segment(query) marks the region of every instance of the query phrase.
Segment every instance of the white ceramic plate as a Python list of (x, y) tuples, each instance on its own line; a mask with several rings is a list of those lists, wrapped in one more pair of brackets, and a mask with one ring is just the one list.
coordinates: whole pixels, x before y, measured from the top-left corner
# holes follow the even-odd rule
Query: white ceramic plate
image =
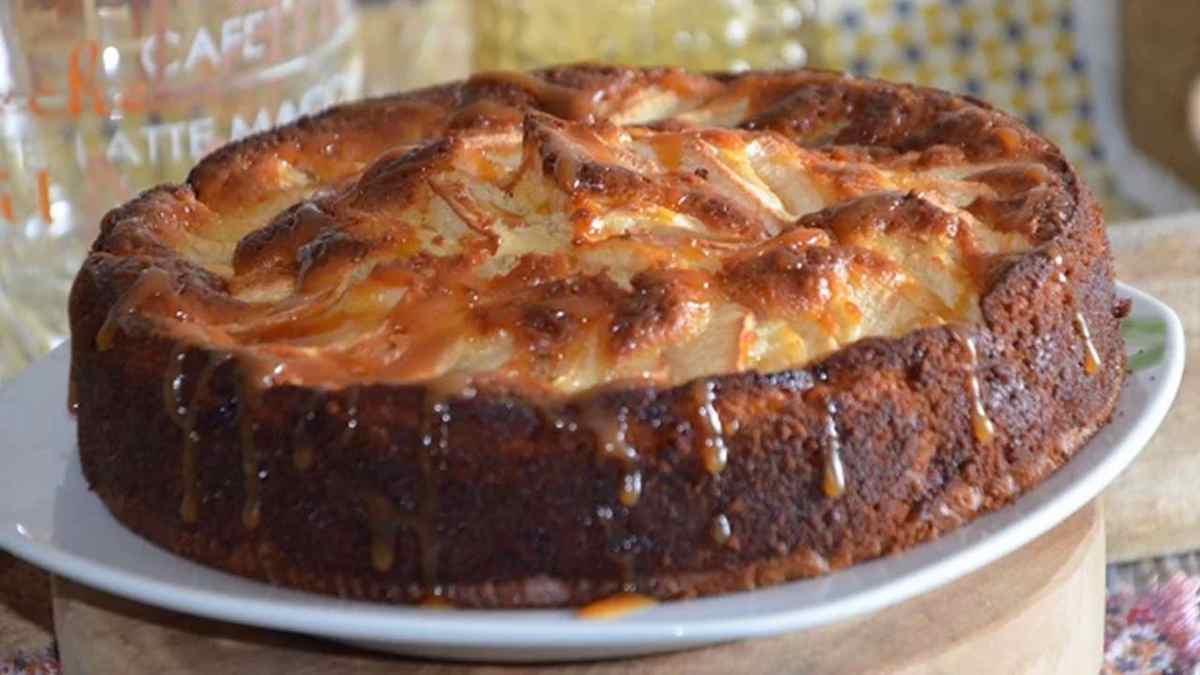
[(0, 391), (0, 547), (53, 572), (97, 588), (149, 604), (227, 621), (305, 633), (392, 651), (463, 660), (570, 660), (651, 653), (806, 629), (880, 609), (943, 585), (1012, 551), (1045, 532), (1092, 499), (1130, 463), (1162, 421), (1178, 389), (1183, 369), (1184, 340), (1180, 321), (1170, 309), (1141, 292), (1122, 285), (1121, 294), (1134, 300), (1132, 320), (1126, 324), (1134, 372), (1123, 390), (1115, 418), (1062, 469), (1011, 506), (982, 517), (936, 541), (895, 556), (863, 564), (821, 578), (790, 583), (751, 592), (667, 604), (611, 622), (578, 620), (571, 611), (443, 611), (352, 602), (277, 588), (211, 570), (158, 549), (120, 526), (85, 485), (78, 463), (74, 421), (65, 410), (68, 352), (62, 347)]

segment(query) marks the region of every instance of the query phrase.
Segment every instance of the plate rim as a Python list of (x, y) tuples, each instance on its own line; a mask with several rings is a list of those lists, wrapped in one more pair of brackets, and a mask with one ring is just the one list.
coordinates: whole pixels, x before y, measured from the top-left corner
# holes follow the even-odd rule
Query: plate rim
[[(1160, 300), (1127, 284), (1117, 283), (1117, 296), (1132, 298), (1136, 315), (1162, 320), (1166, 326), (1163, 361), (1154, 368), (1159, 375), (1146, 406), (1117, 439), (1091, 469), (1064, 487), (1052, 484), (1059, 471), (1020, 497), (1025, 502), (1042, 501), (1019, 517), (1010, 505), (970, 521), (944, 537), (899, 554), (860, 564), (834, 574), (750, 591), (672, 603), (613, 622), (579, 621), (570, 610), (457, 610), (453, 612), (353, 601), (288, 590), (249, 580), (273, 591), (265, 597), (239, 598), (226, 591), (204, 590), (152, 578), (90, 559), (29, 535), (15, 519), (0, 514), (0, 549), (81, 584), (143, 603), (216, 620), (340, 639), (451, 648), (568, 649), (619, 647), (631, 652), (639, 645), (660, 644), (662, 649), (803, 630), (872, 612), (920, 595), (961, 577), (1017, 549), (1053, 528), (1095, 497), (1129, 465), (1158, 428), (1175, 400), (1182, 378), (1186, 342), (1179, 317)], [(657, 616), (679, 607), (709, 610), (732, 598), (773, 597), (804, 583), (818, 589), (836, 584), (838, 575), (857, 570), (880, 568), (915, 552), (950, 548), (950, 554), (882, 583), (815, 603), (748, 616), (743, 611), (724, 616), (673, 619)], [(0, 408), (32, 380), (48, 377), (65, 357), (65, 344), (0, 389)], [(984, 535), (975, 542), (958, 542), (980, 532)], [(67, 458), (66, 471), (78, 466), (76, 449), (74, 465)], [(984, 521), (1001, 523), (988, 533)], [(213, 574), (226, 574), (203, 566)]]

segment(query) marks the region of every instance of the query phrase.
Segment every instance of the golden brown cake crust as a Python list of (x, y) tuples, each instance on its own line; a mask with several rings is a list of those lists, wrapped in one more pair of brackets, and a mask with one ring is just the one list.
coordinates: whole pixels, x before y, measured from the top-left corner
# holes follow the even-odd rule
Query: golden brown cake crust
[[(930, 90), (813, 71), (705, 75), (597, 66), (569, 66), (527, 75), (499, 75), (345, 106), (227, 146), (200, 162), (184, 185), (158, 187), (110, 213), (71, 294), (72, 382), (84, 476), (121, 522), (168, 550), (232, 572), (306, 590), (385, 602), (417, 602), (435, 593), (462, 607), (556, 606), (584, 603), (625, 589), (665, 598), (734, 591), (822, 573), (907, 548), (1007, 503), (1060, 467), (1111, 415), (1126, 370), (1111, 259), (1097, 204), (1057, 149), (1009, 117), (977, 101)], [(303, 312), (363, 261), (414, 247), (378, 233), (376, 214), (411, 208), (483, 139), (505, 137), (538, 152), (534, 172), (566, 194), (579, 228), (618, 207), (665, 208), (702, 227), (712, 270), (660, 266), (610, 288), (604, 277), (563, 279), (554, 259), (517, 270), (545, 297), (488, 285), (507, 305), (470, 295), (471, 329), (486, 337), (502, 328), (542, 350), (505, 373), (414, 369), (401, 355), (389, 371), (378, 361), (394, 351), (329, 352), (332, 329)], [(955, 242), (965, 301), (898, 328), (852, 332), (820, 348), (808, 337), (801, 363), (764, 374), (747, 353), (709, 373), (688, 362), (645, 380), (583, 378), (580, 385), (545, 386), (586, 330), (532, 310), (571, 293), (591, 298), (613, 337), (604, 352), (614, 373), (636, 354), (668, 354), (693, 319), (683, 313), (718, 288), (724, 301), (795, 328), (827, 300), (827, 280), (850, 269), (846, 289), (877, 288), (910, 298), (927, 259), (900, 264), (874, 247), (879, 233)], [(773, 211), (718, 191), (707, 171), (658, 171), (672, 137), (740, 153), (750, 142), (809, 168), (824, 202), (795, 216), (789, 201)], [(279, 324), (238, 331), (280, 287), (309, 304), (290, 304)], [(650, 169), (612, 149), (643, 142), (655, 146)], [(445, 280), (435, 258), (402, 269), (406, 285), (430, 268), (435, 286)], [(216, 224), (256, 220), (217, 244)], [(578, 152), (567, 146), (583, 135), (600, 145)], [(478, 259), (499, 255), (481, 232)], [(414, 308), (436, 324), (438, 304)], [(476, 265), (466, 244), (455, 264)], [(652, 103), (670, 114), (638, 117)], [(971, 175), (937, 173), (966, 165)], [(926, 191), (912, 177), (941, 183)], [(487, 166), (471, 179), (494, 180)]]

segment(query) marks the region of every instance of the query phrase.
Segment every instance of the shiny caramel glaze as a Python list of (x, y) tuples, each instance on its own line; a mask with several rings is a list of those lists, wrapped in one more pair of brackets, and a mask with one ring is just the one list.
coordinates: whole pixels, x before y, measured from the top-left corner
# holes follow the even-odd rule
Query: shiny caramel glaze
[[(631, 378), (666, 387), (717, 373), (792, 369), (866, 336), (893, 336), (950, 322), (977, 324), (993, 260), (1029, 250), (1048, 233), (1035, 218), (1013, 219), (1013, 212), (1053, 203), (1063, 178), (1045, 167), (1047, 144), (1017, 126), (1003, 126), (981, 109), (944, 96), (939, 119), (972, 129), (961, 149), (908, 139), (896, 149), (860, 146), (864, 120), (846, 118), (853, 105), (795, 127), (814, 102), (790, 93), (798, 87), (836, 88), (845, 97), (876, 92), (864, 83), (811, 72), (743, 76), (732, 81), (671, 71), (643, 71), (600, 84), (555, 81), (553, 75), (482, 74), (460, 86), (419, 92), (392, 103), (393, 114), (406, 118), (389, 136), (330, 131), (318, 157), (284, 151), (244, 153), (245, 179), (258, 187), (251, 195), (219, 172), (225, 150), (196, 169), (187, 188), (163, 195), (156, 253), (176, 257), (212, 279), (211, 297), (171, 301), (178, 288), (153, 263), (117, 305), (95, 340), (101, 350), (132, 322), (147, 321), (166, 332), (193, 332), (275, 373), (276, 383), (328, 387), (359, 383), (419, 383), (451, 374), (488, 374), (563, 396)], [(104, 250), (136, 244), (118, 225), (101, 238)], [(710, 470), (720, 472), (722, 445), (715, 438)]]
[(577, 612), (578, 618), (585, 620), (615, 620), (650, 608), (658, 603), (654, 598), (634, 593), (622, 593), (596, 601), (580, 608)]
[(667, 598), (742, 589), (821, 573), (922, 541), (1004, 503), (1060, 465), (1109, 415), (1123, 368), (1108, 252), (1095, 204), (1054, 147), (1002, 113), (945, 93), (810, 71), (702, 75), (678, 71), (572, 66), (529, 74), (489, 73), (459, 83), (347, 106), (223, 148), (197, 166), (185, 185), (156, 188), (109, 214), (72, 295), (72, 397), (77, 397), (83, 472), (120, 520), (176, 552), (246, 575), (345, 597), (417, 604), (434, 597), (461, 607), (582, 604), (624, 592)]

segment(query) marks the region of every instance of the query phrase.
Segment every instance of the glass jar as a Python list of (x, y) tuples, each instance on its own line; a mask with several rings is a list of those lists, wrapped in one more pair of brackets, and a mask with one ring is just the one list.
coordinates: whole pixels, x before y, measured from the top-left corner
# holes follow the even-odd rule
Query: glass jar
[(319, 110), (335, 102), (360, 95), (364, 58), (357, 44), (358, 25), (355, 2), (349, 0), (12, 0), (0, 4), (0, 378), (63, 339), (67, 332), (65, 308), (69, 287), (105, 211), (157, 183), (180, 180), (203, 155), (224, 143)]
[(582, 60), (594, 60), (636, 65), (679, 65), (694, 69), (734, 69), (804, 66), (817, 39), (815, 28), (816, 0), (632, 0), (620, 2), (564, 2), (560, 0), (478, 0), (475, 4), (476, 47), (474, 65), (479, 70), (526, 68)]
[(358, 0), (361, 30), (360, 43), (367, 55), (364, 95), (377, 96), (465, 78), (471, 70), (472, 38), (471, 12), (473, 0)]

